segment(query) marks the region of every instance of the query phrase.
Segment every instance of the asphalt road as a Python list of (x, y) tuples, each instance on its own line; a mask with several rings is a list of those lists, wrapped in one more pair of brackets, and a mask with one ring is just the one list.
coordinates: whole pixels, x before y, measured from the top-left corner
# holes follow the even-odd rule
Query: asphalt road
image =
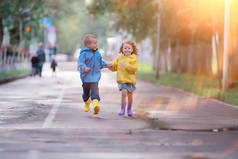
[[(133, 119), (126, 116), (122, 117), (117, 115), (120, 108), (120, 92), (118, 91), (114, 73), (104, 70), (102, 74), (102, 78), (100, 82), (101, 110), (97, 116), (93, 114), (92, 109), (87, 114), (83, 110), (83, 103), (81, 97), (82, 93), (81, 82), (79, 77), (79, 73), (74, 70), (76, 63), (60, 63), (57, 75), (53, 76), (49, 69), (49, 65), (45, 65), (42, 78), (36, 77), (29, 77), (9, 83), (0, 86), (0, 159), (76, 159), (142, 159), (146, 158), (151, 159), (238, 159), (238, 131), (211, 132), (201, 131), (180, 131), (162, 130), (154, 129), (150, 121), (141, 119), (136, 116)], [(149, 96), (155, 96), (155, 93), (145, 87), (143, 82), (138, 81), (137, 86), (143, 88), (143, 91)], [(138, 89), (136, 97), (141, 99), (135, 99), (135, 103), (143, 101), (144, 106), (148, 101), (145, 95), (141, 95)], [(135, 107), (133, 112), (137, 112)]]

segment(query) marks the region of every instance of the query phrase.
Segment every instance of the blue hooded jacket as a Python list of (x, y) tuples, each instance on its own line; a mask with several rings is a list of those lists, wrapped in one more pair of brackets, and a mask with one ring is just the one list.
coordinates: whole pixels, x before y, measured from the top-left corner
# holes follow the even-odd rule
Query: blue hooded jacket
[[(80, 52), (80, 55), (78, 59), (78, 69), (80, 72), (80, 77), (83, 83), (96, 82), (97, 82), (100, 80), (101, 76), (101, 70), (102, 68), (106, 68), (108, 67), (107, 63), (106, 63), (102, 60), (101, 53), (100, 55), (99, 51), (95, 51), (95, 52), (91, 49), (84, 46), (83, 46)], [(88, 72), (84, 72), (85, 67), (89, 67), (91, 68)]]

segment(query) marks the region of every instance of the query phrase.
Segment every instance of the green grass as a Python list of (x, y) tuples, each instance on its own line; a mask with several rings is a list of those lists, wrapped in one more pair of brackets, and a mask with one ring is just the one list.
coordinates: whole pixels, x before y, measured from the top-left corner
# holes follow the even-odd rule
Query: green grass
[(220, 99), (226, 102), (234, 105), (238, 105), (238, 87), (234, 87), (234, 88), (229, 89), (224, 95), (220, 97)]
[(197, 94), (206, 98), (216, 98), (231, 104), (238, 105), (238, 87), (233, 87), (235, 88), (230, 89), (222, 95), (221, 91), (219, 88), (217, 79), (211, 79), (205, 76), (196, 76), (189, 74), (185, 74), (187, 73), (180, 74), (169, 72), (170, 73), (160, 72), (160, 76), (158, 80), (155, 79), (155, 73), (152, 69), (151, 65), (149, 64), (141, 64), (139, 68), (137, 74), (138, 79), (140, 79), (148, 81), (154, 83), (159, 83), (163, 85), (179, 88), (184, 90), (188, 92), (191, 92)]
[(0, 72), (0, 80), (6, 79), (7, 78), (14, 77), (20, 75), (22, 75), (30, 73), (30, 70), (23, 69), (25, 70), (20, 70), (5, 72)]

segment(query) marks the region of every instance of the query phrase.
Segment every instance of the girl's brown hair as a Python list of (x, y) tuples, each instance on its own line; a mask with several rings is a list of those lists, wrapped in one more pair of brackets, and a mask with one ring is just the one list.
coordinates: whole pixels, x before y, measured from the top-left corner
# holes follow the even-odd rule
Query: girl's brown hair
[(127, 40), (121, 43), (123, 44), (121, 45), (119, 53), (123, 53), (123, 46), (124, 44), (128, 44), (132, 46), (133, 50), (134, 51), (130, 54), (135, 54), (136, 56), (138, 51), (135, 43), (129, 40)]

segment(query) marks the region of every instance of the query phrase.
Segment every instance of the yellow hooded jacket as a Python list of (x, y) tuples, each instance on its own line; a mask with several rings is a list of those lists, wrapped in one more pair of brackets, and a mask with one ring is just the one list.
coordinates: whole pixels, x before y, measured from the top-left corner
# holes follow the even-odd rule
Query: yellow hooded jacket
[[(122, 55), (118, 57), (114, 60), (111, 62), (113, 66), (108, 68), (112, 71), (117, 71), (117, 82), (120, 83), (125, 83), (136, 84), (136, 71), (138, 67), (138, 61), (136, 55), (132, 54), (133, 55), (125, 56), (123, 53)], [(126, 67), (121, 66), (124, 62), (125, 66)]]

